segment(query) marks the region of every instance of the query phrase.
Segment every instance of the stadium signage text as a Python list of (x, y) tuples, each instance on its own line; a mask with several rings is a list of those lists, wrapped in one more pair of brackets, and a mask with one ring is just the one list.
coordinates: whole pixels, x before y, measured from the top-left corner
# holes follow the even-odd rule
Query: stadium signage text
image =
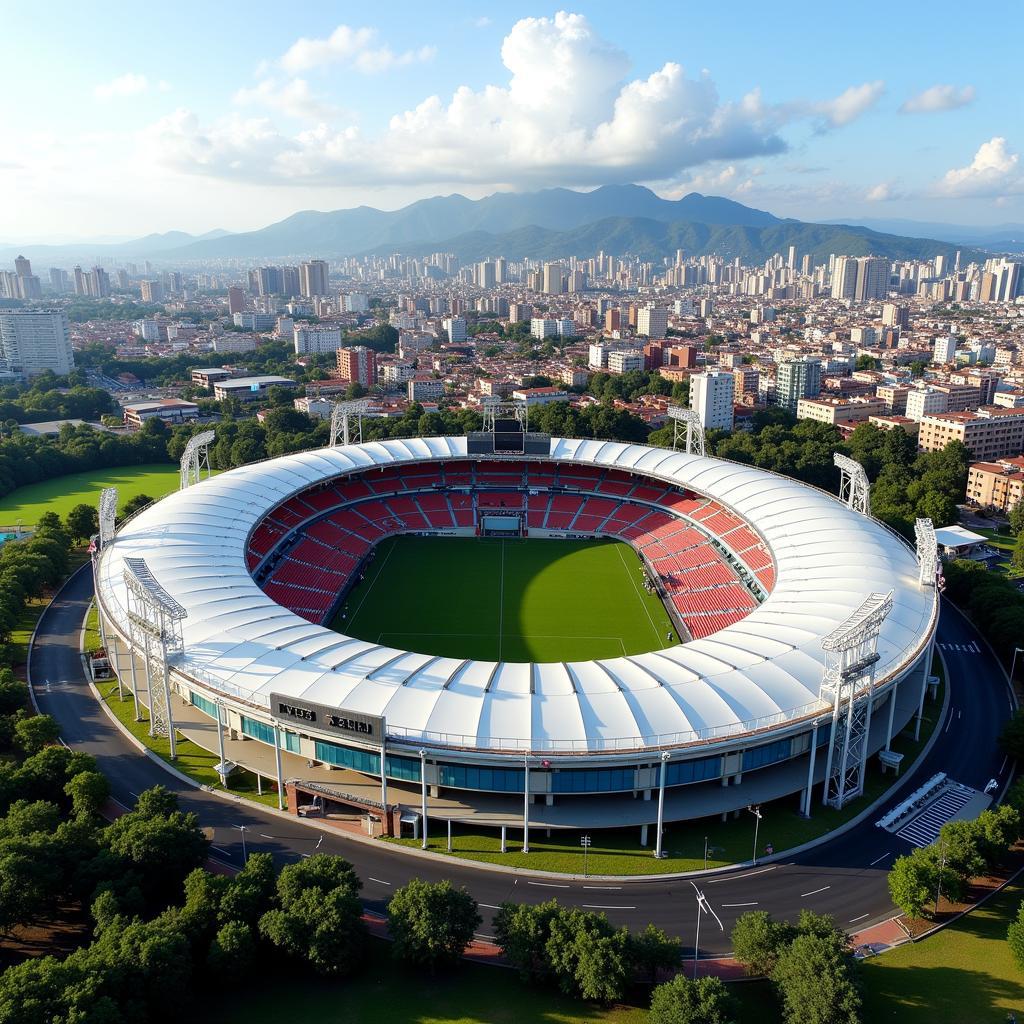
[(321, 731), (329, 732), (336, 731), (356, 734), (361, 738), (377, 744), (382, 742), (385, 730), (383, 717), (342, 710), (311, 702), (298, 702), (293, 698), (272, 694), (270, 698), (272, 712), (275, 718), (292, 722), (303, 722)]

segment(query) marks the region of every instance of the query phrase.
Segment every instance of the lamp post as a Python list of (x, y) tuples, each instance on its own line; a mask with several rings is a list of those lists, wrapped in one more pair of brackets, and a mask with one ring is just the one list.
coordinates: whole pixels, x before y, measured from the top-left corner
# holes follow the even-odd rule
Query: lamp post
[(524, 809), (523, 826), (524, 832), (522, 848), (522, 853), (529, 853), (529, 797), (530, 793), (529, 784), (529, 768), (528, 755), (524, 755)]
[(759, 824), (762, 816), (760, 805), (748, 805), (746, 809), (755, 816), (755, 829), (754, 834), (753, 857), (752, 864), (757, 865), (758, 835)]
[(657, 828), (655, 858), (662, 859), (665, 855), (663, 848), (664, 803), (667, 765), (670, 754), (666, 751), (661, 754), (660, 763)]
[(695, 938), (693, 977), (695, 981), (698, 975), (700, 922), (702, 913), (709, 913), (714, 917), (723, 933), (724, 927), (720, 919), (707, 900), (703, 892), (691, 881), (695, 894), (697, 905), (696, 933)]
[(588, 873), (587, 868), (587, 857), (588, 851), (591, 845), (591, 836), (588, 834), (583, 834), (580, 841), (583, 851), (583, 874), (585, 879)]
[(1011, 686), (1012, 686), (1014, 678), (1017, 655), (1020, 653), (1024, 653), (1024, 648), (1015, 647), (1011, 665), (1010, 678)]
[(223, 723), (222, 719), (224, 704), (221, 698), (216, 698), (215, 703), (217, 710), (217, 728), (220, 762), (218, 766), (218, 773), (222, 786), (226, 788), (225, 757), (225, 752), (223, 732)]
[(421, 823), (422, 827), (421, 846), (423, 850), (427, 850), (427, 791), (426, 768), (426, 752), (424, 748), (419, 751), (421, 770)]
[(233, 827), (239, 830), (241, 835), (243, 866), (247, 861), (247, 852), (245, 834), (248, 828), (246, 825), (235, 825)]

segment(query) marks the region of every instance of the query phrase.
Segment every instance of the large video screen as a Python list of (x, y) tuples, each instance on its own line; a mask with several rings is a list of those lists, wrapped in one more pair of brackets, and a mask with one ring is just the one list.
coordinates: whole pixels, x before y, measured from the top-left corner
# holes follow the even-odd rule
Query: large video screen
[(494, 451), (497, 453), (508, 453), (523, 454), (525, 435), (521, 430), (517, 429), (514, 431), (500, 431), (496, 430), (494, 434)]

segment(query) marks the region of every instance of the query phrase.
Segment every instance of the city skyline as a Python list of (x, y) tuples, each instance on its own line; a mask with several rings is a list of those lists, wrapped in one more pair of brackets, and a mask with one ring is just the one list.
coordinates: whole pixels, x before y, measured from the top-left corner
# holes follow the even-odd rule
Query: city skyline
[[(842, 14), (798, 27), (751, 6), (726, 25), (711, 9), (646, 5), (626, 16), (613, 5), (580, 4), (565, 12), (453, 4), (428, 18), (408, 4), (375, 21), (338, 10), (284, 21), (278, 9), (209, 10), (185, 3), (177, 19), (155, 26), (155, 13), (116, 23), (104, 12), (66, 11), (59, 24), (35, 25), (26, 13), (11, 9), (0, 55), (7, 92), (22, 91), (27, 100), (10, 108), (6, 151), (0, 155), (0, 187), (19, 198), (0, 215), (0, 243), (140, 236), (155, 231), (252, 230), (305, 208), (328, 210), (364, 204), (390, 210), (427, 196), (456, 192), (475, 198), (498, 191), (640, 182), (671, 199), (696, 190), (802, 220), (897, 218), (993, 225), (1024, 219), (1024, 179), (1018, 154), (1021, 143), (999, 78), (1010, 59), (1010, 39), (958, 19), (956, 32), (937, 33), (944, 3), (923, 26), (914, 10), (893, 11), (883, 30)], [(883, 41), (907, 40), (897, 62)]]

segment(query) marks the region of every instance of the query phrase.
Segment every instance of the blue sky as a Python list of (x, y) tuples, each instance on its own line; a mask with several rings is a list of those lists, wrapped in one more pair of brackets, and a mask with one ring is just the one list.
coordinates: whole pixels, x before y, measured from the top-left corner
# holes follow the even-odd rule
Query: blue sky
[(30, 6), (5, 4), (0, 39), (0, 89), (5, 97), (4, 129), (0, 136), (0, 194), (18, 199), (0, 207), (0, 240), (41, 240), (165, 231), (256, 228), (300, 209), (372, 205), (390, 209), (425, 196), (456, 191), (476, 197), (496, 190), (640, 181), (673, 198), (688, 191), (725, 195), (781, 215), (811, 220), (866, 216), (987, 224), (1024, 220), (1024, 118), (1011, 93), (1013, 35), (959, 3), (893, 5), (877, 16), (831, 4), (819, 11), (759, 3), (582, 3), (569, 8), (453, 3), (321, 4), (307, 12), (279, 3), (183, 3), (120, 9), (57, 2), (46, 19)]

